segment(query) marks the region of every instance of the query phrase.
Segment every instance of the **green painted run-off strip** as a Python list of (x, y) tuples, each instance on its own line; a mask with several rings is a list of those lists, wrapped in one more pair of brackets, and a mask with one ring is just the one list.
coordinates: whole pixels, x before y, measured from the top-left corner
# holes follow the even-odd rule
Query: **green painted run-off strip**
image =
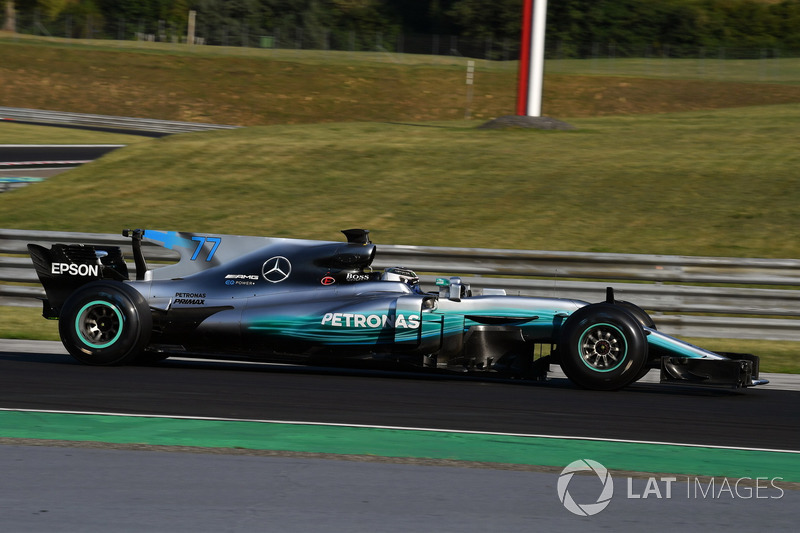
[(0, 411), (0, 437), (76, 441), (93, 441), (120, 444), (138, 444), (267, 450), (406, 458), (419, 458), (562, 467), (580, 458), (592, 459), (613, 470), (711, 476), (783, 478), (786, 482), (800, 482), (800, 453), (697, 447), (650, 443), (614, 442), (597, 440), (475, 433), (250, 421), (136, 417), (114, 415), (49, 413), (25, 411)]

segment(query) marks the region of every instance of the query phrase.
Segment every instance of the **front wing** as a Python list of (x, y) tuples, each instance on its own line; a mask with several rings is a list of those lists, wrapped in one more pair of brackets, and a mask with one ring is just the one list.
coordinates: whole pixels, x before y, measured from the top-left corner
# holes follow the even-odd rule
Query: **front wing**
[(660, 360), (660, 382), (665, 383), (678, 383), (739, 388), (766, 384), (769, 380), (759, 379), (759, 358), (753, 354), (721, 353), (712, 352), (664, 334), (652, 328), (644, 328), (647, 335), (649, 348)]

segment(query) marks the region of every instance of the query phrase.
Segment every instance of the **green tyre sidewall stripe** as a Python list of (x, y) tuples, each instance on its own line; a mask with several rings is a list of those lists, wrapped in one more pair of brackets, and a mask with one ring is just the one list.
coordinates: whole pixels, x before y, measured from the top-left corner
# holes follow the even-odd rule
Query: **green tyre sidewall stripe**
[[(611, 372), (617, 369), (627, 360), (628, 350), (628, 343), (623, 332), (618, 327), (608, 323), (597, 323), (599, 324), (594, 324), (585, 329), (578, 340), (578, 348), (581, 361), (586, 367), (595, 372), (599, 372), (603, 373), (607, 372)], [(618, 363), (611, 368), (603, 369), (598, 368), (588, 363), (584, 356), (583, 345), (584, 340), (588, 333), (599, 327), (606, 327), (614, 330), (623, 341), (624, 345), (622, 353), (622, 357)]]
[[(111, 346), (118, 341), (123, 332), (124, 326), (124, 321), (123, 316), (117, 307), (109, 302), (102, 300), (94, 300), (84, 305), (77, 314), (74, 326), (78, 338), (89, 347), (95, 349), (103, 349)], [(84, 315), (92, 306), (101, 306), (110, 308), (116, 315), (119, 325), (118, 331), (112, 340), (102, 344), (96, 344), (89, 341), (84, 335), (81, 325)]]

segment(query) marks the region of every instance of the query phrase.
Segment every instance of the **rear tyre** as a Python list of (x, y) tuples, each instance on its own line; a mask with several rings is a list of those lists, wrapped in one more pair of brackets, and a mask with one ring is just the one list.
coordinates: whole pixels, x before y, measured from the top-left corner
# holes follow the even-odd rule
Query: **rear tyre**
[(152, 327), (152, 317), (145, 298), (131, 286), (121, 282), (101, 280), (84, 285), (70, 296), (64, 303), (59, 320), (59, 331), (62, 342), (70, 354), (79, 361), (86, 364), (107, 366), (124, 364), (133, 361), (142, 351), (148, 343)]
[(599, 303), (586, 306), (573, 313), (564, 324), (559, 345), (559, 358), (562, 369), (569, 379), (581, 387), (597, 390), (615, 390), (626, 386), (640, 377), (647, 361), (647, 342), (640, 320), (623, 307), (607, 303)]

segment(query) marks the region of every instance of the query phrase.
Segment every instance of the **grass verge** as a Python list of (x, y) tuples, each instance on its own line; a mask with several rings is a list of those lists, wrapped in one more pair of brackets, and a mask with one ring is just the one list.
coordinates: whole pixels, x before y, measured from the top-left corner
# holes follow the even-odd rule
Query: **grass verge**
[(60, 338), (58, 332), (58, 321), (43, 319), (40, 307), (0, 306), (0, 338), (13, 339), (58, 341)]

